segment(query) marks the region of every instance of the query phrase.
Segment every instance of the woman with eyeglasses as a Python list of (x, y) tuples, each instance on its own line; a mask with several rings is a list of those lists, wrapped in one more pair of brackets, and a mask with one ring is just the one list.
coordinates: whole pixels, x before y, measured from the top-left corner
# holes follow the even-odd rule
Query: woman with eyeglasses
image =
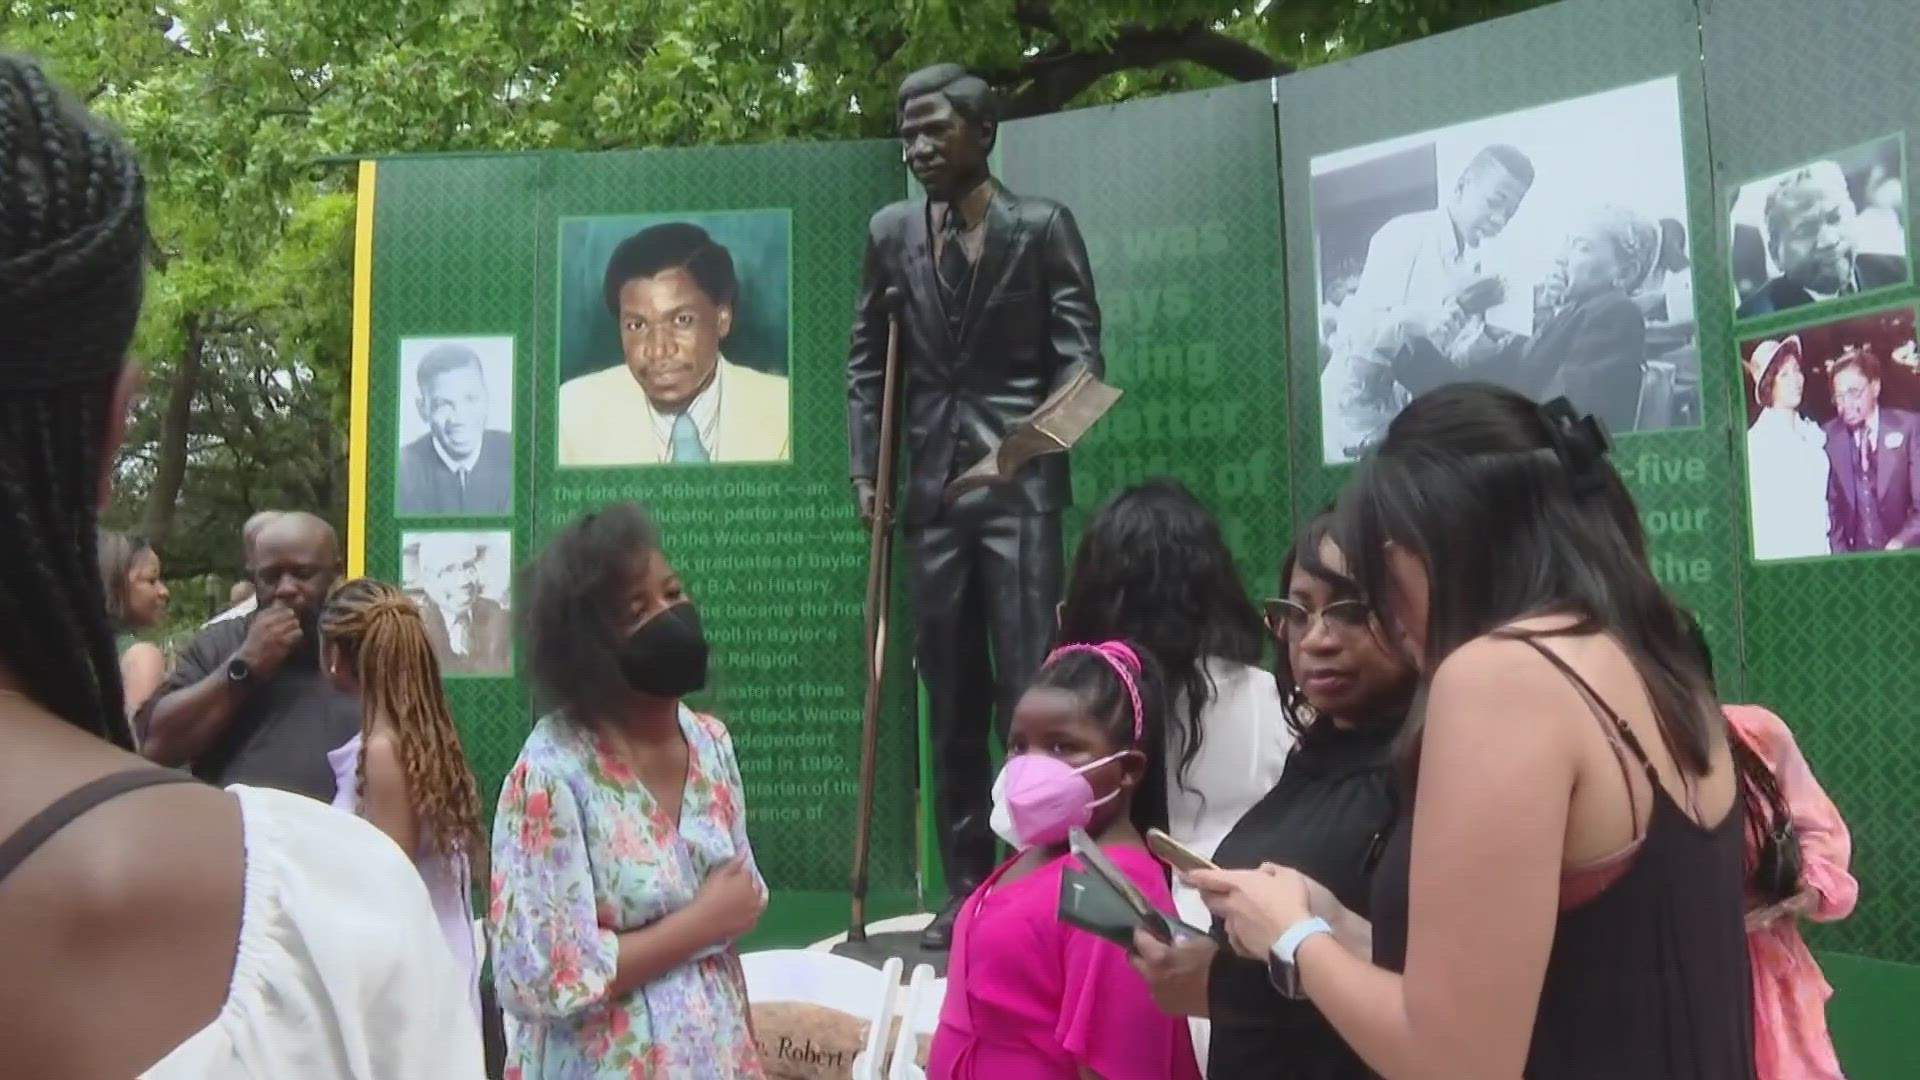
[[(1239, 953), (1269, 962), (1277, 982), (1307, 996), (1382, 1078), (1526, 1077), (1530, 1080), (1752, 1080), (1756, 1070), (1745, 928), (1745, 834), (1741, 787), (1707, 667), (1690, 642), (1687, 619), (1649, 569), (1636, 508), (1610, 461), (1605, 425), (1560, 398), (1541, 406), (1502, 388), (1468, 383), (1446, 402), (1415, 398), (1344, 491), (1334, 532), (1356, 583), (1422, 670), (1420, 703), (1409, 723), (1405, 806), (1373, 876), (1371, 950), (1352, 948), (1333, 934), (1311, 885), (1295, 867), (1191, 873)], [(1445, 443), (1407, 438), (1409, 430), (1451, 428), (1466, 437)]]
[[(1230, 869), (1271, 864), (1293, 867), (1325, 887), (1347, 912), (1341, 936), (1365, 952), (1370, 871), (1395, 817), (1393, 744), (1407, 715), (1415, 680), (1412, 665), (1399, 654), (1347, 576), (1342, 556), (1328, 539), (1325, 516), (1311, 522), (1282, 566), (1284, 596), (1264, 602), (1266, 622), (1278, 645), (1275, 678), (1296, 743), (1278, 782), (1230, 831), (1213, 854), (1216, 864)], [(1136, 965), (1148, 979), (1162, 1008), (1172, 1013), (1211, 1018), (1208, 1077), (1307, 1080), (1362, 1080), (1373, 1075), (1309, 1001), (1287, 999), (1272, 985), (1266, 964), (1246, 960), (1210, 941), (1170, 947), (1138, 934)]]

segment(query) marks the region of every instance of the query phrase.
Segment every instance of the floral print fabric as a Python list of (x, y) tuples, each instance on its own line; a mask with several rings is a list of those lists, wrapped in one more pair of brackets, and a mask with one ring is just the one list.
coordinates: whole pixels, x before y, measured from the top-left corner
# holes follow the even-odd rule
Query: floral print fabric
[[(1833, 991), (1804, 941), (1797, 919), (1783, 919), (1749, 932), (1756, 1038), (1756, 1069), (1759, 1080), (1844, 1080), (1826, 1022), (1826, 1003)], [(1817, 906), (1805, 917), (1816, 922), (1834, 922), (1850, 915), (1858, 898), (1858, 884), (1850, 872), (1851, 843), (1849, 831), (1837, 808), (1819, 784), (1786, 723), (1771, 711), (1755, 706), (1722, 707), (1736, 734), (1756, 752), (1776, 778), (1797, 834), (1803, 862), (1803, 884), (1817, 893)]]
[(680, 718), (690, 751), (680, 822), (668, 821), (647, 789), (598, 734), (557, 714), (539, 721), (503, 785), (493, 830), (492, 928), (496, 987), (508, 1030), (506, 1080), (758, 1080), (765, 1076), (750, 1032), (745, 978), (732, 944), (714, 948), (631, 993), (611, 998), (620, 933), (643, 928), (692, 902), (707, 873), (741, 854), (753, 862), (746, 832), (742, 783), (729, 736), (720, 721), (682, 709)]

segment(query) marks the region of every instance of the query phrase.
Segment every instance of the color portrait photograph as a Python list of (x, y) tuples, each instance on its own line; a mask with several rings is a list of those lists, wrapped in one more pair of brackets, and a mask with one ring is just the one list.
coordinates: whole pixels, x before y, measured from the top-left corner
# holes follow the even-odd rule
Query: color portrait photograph
[(1746, 457), (1755, 560), (1761, 562), (1904, 550), (1920, 546), (1920, 425), (1920, 348), (1916, 344), (1914, 308), (1902, 307), (1742, 341), (1738, 351), (1747, 395)]
[(402, 533), (402, 589), (419, 607), (433, 648), (445, 676), (504, 676), (512, 673), (511, 575), (512, 571), (511, 533), (504, 531), (423, 531)]
[(1563, 395), (1603, 420), (1615, 434), (1689, 427), (1700, 424), (1698, 335), (1694, 315), (1687, 185), (1677, 81), (1670, 77), (1315, 157), (1310, 167), (1320, 309), (1319, 358), (1323, 459), (1329, 464), (1358, 459), (1413, 396), (1442, 384), (1468, 380), (1500, 383), (1543, 402)]
[(512, 512), (514, 467), (513, 412), (514, 339), (510, 336), (405, 338), (400, 343), (396, 509), (401, 516), (505, 516)]
[(562, 468), (790, 462), (791, 214), (784, 209), (563, 219), (561, 223), (557, 418), (557, 465)]
[(1731, 263), (1741, 320), (1757, 318), (1907, 284), (1911, 278), (1910, 228), (1905, 187), (1904, 138), (1899, 133), (1836, 152), (1739, 187), (1731, 207)]

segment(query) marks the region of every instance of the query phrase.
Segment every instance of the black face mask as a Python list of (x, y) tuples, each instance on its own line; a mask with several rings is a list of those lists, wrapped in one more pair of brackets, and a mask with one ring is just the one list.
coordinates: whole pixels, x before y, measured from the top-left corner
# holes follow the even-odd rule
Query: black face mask
[(621, 646), (620, 655), (621, 670), (630, 688), (636, 691), (666, 698), (680, 698), (704, 689), (706, 682), (709, 649), (697, 611), (691, 602), (682, 602), (668, 608), (637, 627)]

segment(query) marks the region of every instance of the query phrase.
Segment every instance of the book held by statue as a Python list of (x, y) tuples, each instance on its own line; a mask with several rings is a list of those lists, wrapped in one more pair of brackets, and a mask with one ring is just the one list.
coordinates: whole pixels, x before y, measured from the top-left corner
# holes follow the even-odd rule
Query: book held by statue
[(1069, 451), (1101, 417), (1110, 410), (1124, 392), (1108, 385), (1083, 367), (1051, 394), (1037, 409), (1013, 428), (992, 451), (947, 486), (946, 497), (951, 500), (973, 489), (1006, 482), (1030, 461), (1042, 455)]

